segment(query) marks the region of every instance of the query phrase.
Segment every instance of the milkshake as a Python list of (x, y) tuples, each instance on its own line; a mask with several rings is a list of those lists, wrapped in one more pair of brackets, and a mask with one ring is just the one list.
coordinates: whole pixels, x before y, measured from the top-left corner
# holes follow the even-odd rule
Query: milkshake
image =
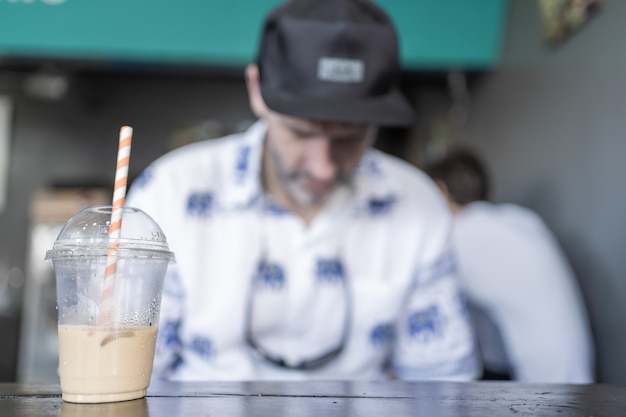
[(71, 402), (93, 403), (130, 400), (144, 397), (150, 380), (157, 332), (157, 327), (109, 328), (91, 326), (59, 325), (59, 368), (63, 400)]

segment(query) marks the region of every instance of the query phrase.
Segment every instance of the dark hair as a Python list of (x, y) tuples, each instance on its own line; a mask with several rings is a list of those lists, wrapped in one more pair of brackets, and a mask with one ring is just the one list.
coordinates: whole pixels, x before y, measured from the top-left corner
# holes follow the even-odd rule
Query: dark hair
[(429, 165), (425, 170), (434, 180), (443, 182), (447, 188), (451, 198), (458, 204), (463, 206), (477, 200), (487, 200), (489, 195), (490, 187), (487, 171), (485, 166), (479, 157), (470, 150), (465, 148), (458, 148), (451, 151), (441, 159)]

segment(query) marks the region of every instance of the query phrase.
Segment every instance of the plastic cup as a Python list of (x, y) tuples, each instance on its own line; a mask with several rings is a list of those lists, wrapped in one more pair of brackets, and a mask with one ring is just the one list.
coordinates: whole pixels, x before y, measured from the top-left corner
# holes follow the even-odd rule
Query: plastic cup
[[(121, 235), (112, 243), (109, 234), (112, 206), (93, 206), (80, 211), (67, 222), (61, 230), (51, 250), (46, 253), (46, 260), (52, 261), (56, 278), (59, 344), (59, 373), (63, 400), (76, 403), (99, 403), (132, 400), (144, 397), (150, 382), (159, 317), (163, 282), (167, 266), (174, 258), (161, 229), (152, 218), (137, 208), (123, 207)], [(113, 255), (116, 262), (116, 272), (108, 290), (104, 292), (105, 268)]]

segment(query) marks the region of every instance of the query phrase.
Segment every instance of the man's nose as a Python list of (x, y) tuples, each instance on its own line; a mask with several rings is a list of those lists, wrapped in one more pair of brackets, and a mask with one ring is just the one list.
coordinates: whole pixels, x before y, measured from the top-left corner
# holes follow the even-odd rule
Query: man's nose
[(308, 157), (309, 161), (309, 170), (313, 177), (318, 180), (331, 180), (336, 176), (337, 170), (337, 162), (334, 160), (332, 139), (325, 137), (321, 137), (319, 138), (311, 139), (309, 145), (309, 153)]

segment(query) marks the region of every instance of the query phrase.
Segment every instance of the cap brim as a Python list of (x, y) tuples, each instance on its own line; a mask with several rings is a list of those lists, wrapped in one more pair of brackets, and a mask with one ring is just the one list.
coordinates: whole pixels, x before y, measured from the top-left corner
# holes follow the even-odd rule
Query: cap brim
[(281, 91), (277, 91), (261, 86), (261, 92), (266, 105), (275, 112), (292, 116), (321, 121), (340, 122), (385, 126), (407, 126), (415, 123), (415, 111), (404, 97), (400, 91), (394, 90), (387, 95), (364, 99), (327, 99), (297, 96)]

